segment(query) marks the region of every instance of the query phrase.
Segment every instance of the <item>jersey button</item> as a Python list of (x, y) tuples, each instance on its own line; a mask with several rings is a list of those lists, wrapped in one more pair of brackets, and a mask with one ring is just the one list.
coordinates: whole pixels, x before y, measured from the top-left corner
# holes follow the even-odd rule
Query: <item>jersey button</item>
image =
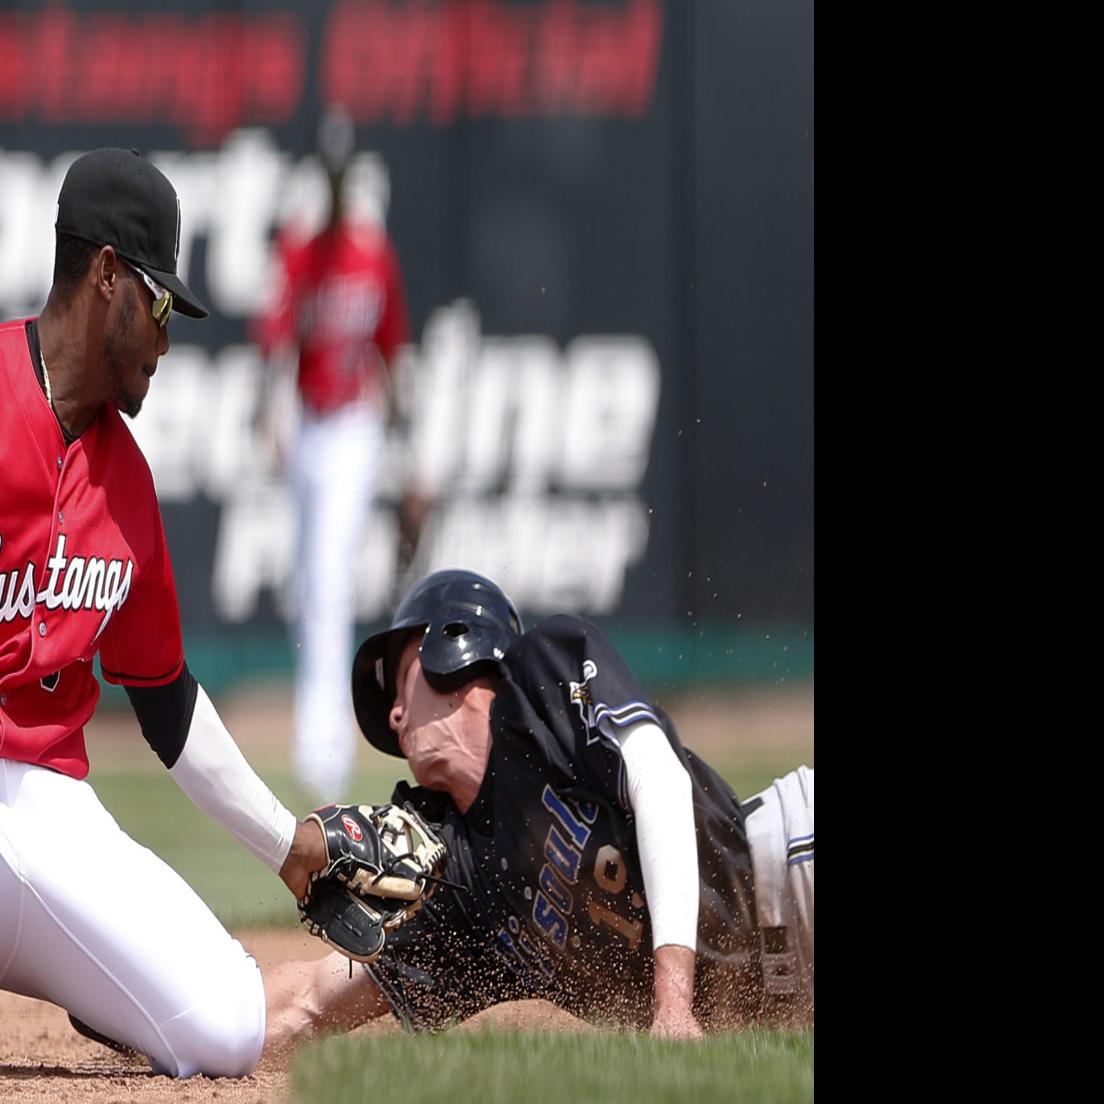
[(45, 636), (47, 632), (47, 627), (45, 622), (40, 622), (39, 627), (39, 632), (40, 636)]
[(63, 461), (61, 457), (58, 457), (56, 463), (57, 463), (57, 467), (59, 471), (63, 468)]

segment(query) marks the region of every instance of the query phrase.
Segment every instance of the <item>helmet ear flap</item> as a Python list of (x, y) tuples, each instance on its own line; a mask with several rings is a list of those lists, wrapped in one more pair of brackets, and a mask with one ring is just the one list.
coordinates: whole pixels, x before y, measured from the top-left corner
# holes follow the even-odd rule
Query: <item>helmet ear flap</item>
[(352, 694), (354, 709), (358, 724), (365, 736), (372, 745), (385, 753), (402, 757), (395, 735), (390, 728), (390, 713), (397, 695), (396, 675), (401, 652), (412, 637), (425, 632), (428, 626), (418, 625), (390, 630), (370, 638), (361, 645), (355, 656), (352, 671)]
[(359, 726), (371, 744), (380, 750), (393, 755), (401, 755), (394, 733), (390, 730), (389, 717), (394, 697), (389, 695), (380, 682), (377, 673), (380, 661), (359, 652), (354, 661), (352, 683), (352, 695), (355, 714)]
[(389, 704), (393, 702), (397, 696), (398, 690), (396, 679), (399, 662), (402, 652), (411, 638), (420, 632), (424, 635), (429, 626), (420, 630), (394, 631), (388, 638), (384, 647), (383, 654), (377, 664), (377, 680), (386, 695)]

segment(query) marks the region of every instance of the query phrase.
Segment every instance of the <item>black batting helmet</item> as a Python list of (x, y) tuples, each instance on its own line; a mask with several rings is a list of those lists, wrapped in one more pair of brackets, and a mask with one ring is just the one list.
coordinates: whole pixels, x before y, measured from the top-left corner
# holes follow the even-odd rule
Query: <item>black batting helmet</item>
[(491, 580), (468, 570), (450, 569), (433, 573), (415, 584), (400, 603), (389, 628), (366, 639), (355, 654), (352, 675), (352, 696), (358, 724), (369, 742), (380, 751), (403, 757), (395, 734), (387, 721), (395, 696), (395, 666), (400, 650), (412, 633), (422, 632), (419, 656), (426, 679), (434, 688), (445, 692), (476, 678), (484, 665), (497, 663), (524, 629), (516, 607), (503, 590)]

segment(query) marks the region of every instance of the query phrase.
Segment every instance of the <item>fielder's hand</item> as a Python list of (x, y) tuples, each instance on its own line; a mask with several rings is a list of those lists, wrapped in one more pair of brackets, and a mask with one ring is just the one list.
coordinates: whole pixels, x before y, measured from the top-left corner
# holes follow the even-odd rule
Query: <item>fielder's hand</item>
[(383, 948), (387, 930), (393, 930), (417, 911), (434, 889), (447, 853), (444, 843), (411, 807), (388, 806), (326, 805), (305, 818), (319, 823), (325, 839), (328, 864), (312, 875), (304, 896), (298, 900), (300, 918), (309, 931), (352, 959), (371, 962)]

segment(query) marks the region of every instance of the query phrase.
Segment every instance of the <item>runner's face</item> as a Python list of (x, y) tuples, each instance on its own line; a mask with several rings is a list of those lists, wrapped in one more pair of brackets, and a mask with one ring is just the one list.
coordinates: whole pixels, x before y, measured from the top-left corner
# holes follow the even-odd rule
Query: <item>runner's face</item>
[(450, 793), (465, 809), (478, 789), (486, 768), (489, 739), (489, 725), (485, 717), (464, 706), (470, 690), (466, 686), (448, 694), (435, 691), (426, 680), (418, 653), (422, 635), (416, 633), (402, 648), (396, 670), (396, 697), (389, 716), (390, 725), (418, 783), (429, 788)]

